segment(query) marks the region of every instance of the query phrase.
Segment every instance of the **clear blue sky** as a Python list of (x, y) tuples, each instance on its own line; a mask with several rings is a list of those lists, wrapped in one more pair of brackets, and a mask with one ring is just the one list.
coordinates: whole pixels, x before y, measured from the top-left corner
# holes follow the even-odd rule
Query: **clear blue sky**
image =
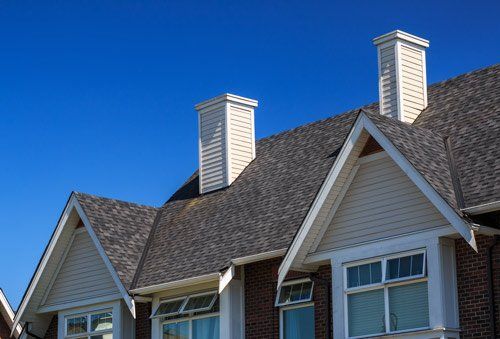
[(259, 138), (377, 100), (376, 51), (370, 39), (397, 27), (432, 41), (427, 55), (429, 83), (500, 62), (500, 2), (466, 1), (323, 1), (204, 2), (174, 1), (0, 1), (0, 283), (13, 305), (17, 307), (69, 195), (74, 190), (156, 206), (164, 202), (197, 166), (197, 117), (193, 105), (225, 91), (259, 100), (260, 105), (256, 112), (256, 133)]

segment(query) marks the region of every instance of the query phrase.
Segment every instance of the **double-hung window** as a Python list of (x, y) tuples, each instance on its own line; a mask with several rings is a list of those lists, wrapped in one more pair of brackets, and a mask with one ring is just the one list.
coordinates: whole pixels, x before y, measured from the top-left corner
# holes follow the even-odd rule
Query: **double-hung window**
[(65, 321), (65, 338), (78, 339), (112, 339), (113, 334), (113, 316), (111, 310), (105, 310), (90, 313), (66, 316)]
[(220, 334), (218, 292), (207, 292), (203, 293), (180, 297), (161, 301), (151, 318), (162, 318), (162, 339), (219, 339)]
[(280, 335), (282, 339), (299, 339), (314, 338), (314, 324), (314, 306), (312, 302), (313, 282), (308, 279), (302, 279), (283, 283), (277, 295), (275, 304), (280, 308)]
[(414, 251), (407, 253), (384, 257), (371, 260), (344, 265), (344, 279), (346, 312), (347, 320), (346, 324), (348, 336), (353, 338), (426, 329), (429, 327), (429, 315), (428, 292), (426, 269), (426, 251)]

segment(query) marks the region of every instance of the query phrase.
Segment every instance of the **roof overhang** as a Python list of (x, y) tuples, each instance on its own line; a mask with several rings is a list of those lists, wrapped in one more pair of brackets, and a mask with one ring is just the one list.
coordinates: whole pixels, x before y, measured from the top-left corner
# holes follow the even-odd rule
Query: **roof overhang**
[(55, 229), (38, 265), (20, 304), (19, 308), (14, 318), (14, 325), (18, 326), (35, 291), (38, 287), (43, 274), (52, 258), (57, 244), (68, 224), (68, 220), (73, 210), (77, 213), (102, 258), (122, 296), (132, 315), (135, 319), (135, 306), (133, 298), (128, 294), (127, 290), (121, 281), (97, 236), (90, 222), (78, 200), (75, 194), (72, 193), (66, 205)]
[(474, 206), (461, 209), (461, 211), (467, 214), (472, 215), (477, 215), (498, 211), (500, 211), (500, 201), (495, 201), (493, 202), (487, 203)]
[(297, 259), (298, 254), (302, 247), (306, 238), (309, 234), (316, 218), (330, 191), (337, 180), (341, 171), (353, 149), (357, 141), (364, 131), (368, 132), (388, 154), (392, 159), (431, 202), (456, 230), (469, 244), (477, 252), (477, 248), (473, 229), (462, 218), (443, 198), (396, 147), (381, 131), (369, 117), (361, 110), (349, 133), (335, 161), (313, 202), (306, 216), (285, 256), (285, 257), (278, 270), (278, 289), (284, 280), (287, 274), (292, 267), (297, 265), (296, 261), (303, 261), (304, 258)]

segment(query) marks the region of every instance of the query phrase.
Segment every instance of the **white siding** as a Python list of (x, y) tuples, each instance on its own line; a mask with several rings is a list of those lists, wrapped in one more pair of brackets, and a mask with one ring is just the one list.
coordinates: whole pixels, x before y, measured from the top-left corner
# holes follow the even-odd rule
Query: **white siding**
[(426, 107), (424, 87), (425, 86), (424, 73), (424, 52), (420, 50), (404, 45), (400, 45), (400, 62), (402, 93), (402, 102), (404, 118), (404, 121), (413, 122), (420, 113)]
[(227, 179), (226, 170), (227, 166), (226, 151), (226, 128), (225, 107), (220, 107), (200, 114), (200, 149), (201, 187), (202, 193), (221, 188), (227, 185)]
[(232, 183), (253, 159), (254, 150), (253, 113), (253, 108), (242, 106), (238, 106), (230, 104), (229, 107), (228, 117), (229, 123), (229, 138), (228, 140), (230, 164), (229, 183)]
[(318, 252), (361, 243), (436, 227), (450, 225), (445, 219), (389, 156), (361, 164), (349, 188), (319, 244), (317, 250)]
[(379, 52), (380, 71), (380, 93), (382, 105), (381, 106), (381, 114), (395, 118), (398, 118), (397, 82), (396, 69), (396, 58), (395, 45), (391, 45), (384, 48), (381, 48)]
[(99, 297), (113, 295), (120, 293), (110, 273), (93, 242), (86, 230), (77, 229), (74, 239), (53, 283), (52, 287), (46, 299), (45, 306), (57, 305)]

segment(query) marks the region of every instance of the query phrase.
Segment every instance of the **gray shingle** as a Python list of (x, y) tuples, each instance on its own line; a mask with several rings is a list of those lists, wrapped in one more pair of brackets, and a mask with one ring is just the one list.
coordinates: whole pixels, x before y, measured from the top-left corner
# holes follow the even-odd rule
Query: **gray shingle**
[(115, 269), (119, 277), (126, 288), (130, 287), (151, 230), (152, 224), (157, 212), (157, 208), (120, 201), (112, 199), (103, 198), (78, 192), (74, 192), (93, 228), (106, 253)]

